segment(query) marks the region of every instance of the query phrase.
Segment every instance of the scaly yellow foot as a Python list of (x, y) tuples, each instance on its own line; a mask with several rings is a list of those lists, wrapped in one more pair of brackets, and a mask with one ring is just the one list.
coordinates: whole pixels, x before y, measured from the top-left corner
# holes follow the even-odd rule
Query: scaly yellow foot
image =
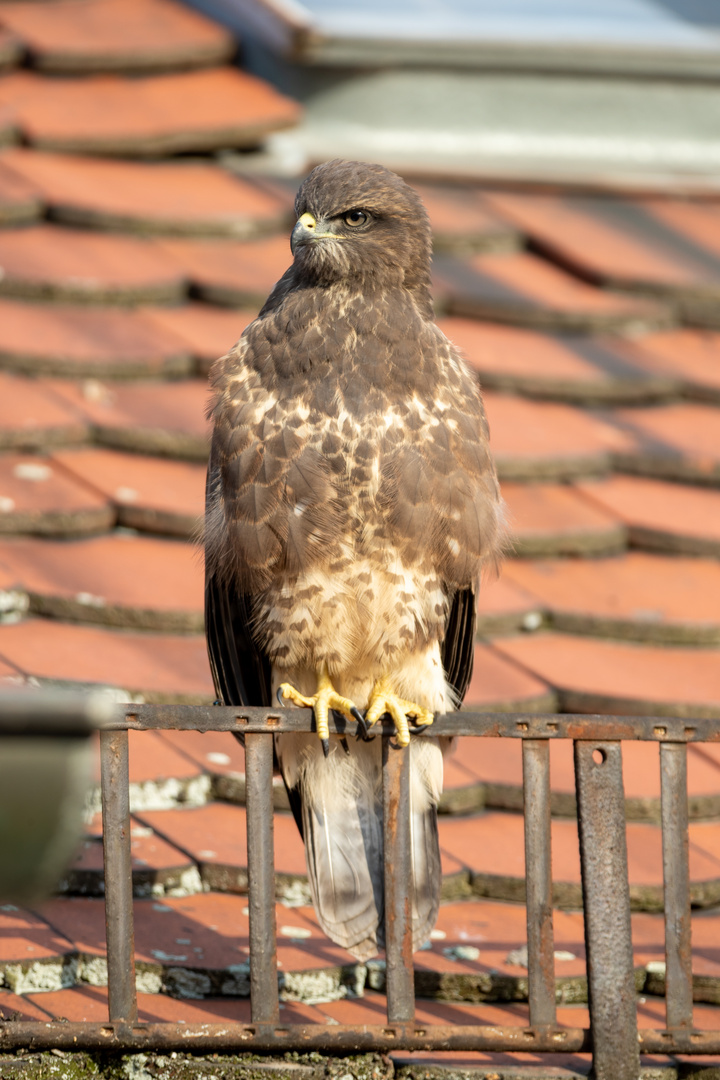
[(434, 716), (431, 711), (414, 703), (401, 698), (393, 691), (388, 677), (385, 676), (377, 680), (373, 689), (365, 716), (365, 722), (369, 728), (385, 713), (389, 714), (393, 720), (397, 735), (397, 741), (400, 746), (407, 746), (410, 741), (410, 732), (408, 722), (408, 717), (413, 717), (416, 725), (424, 726), (433, 723)]
[(289, 683), (283, 683), (279, 686), (277, 694), (280, 701), (289, 700), (295, 705), (303, 707), (311, 707), (314, 711), (317, 733), (321, 740), (325, 758), (329, 753), (329, 729), (328, 718), (330, 709), (337, 710), (346, 716), (355, 720), (362, 725), (363, 721), (362, 715), (352, 701), (338, 694), (332, 685), (326, 665), (323, 664), (319, 672), (316, 693), (312, 696), (305, 696)]

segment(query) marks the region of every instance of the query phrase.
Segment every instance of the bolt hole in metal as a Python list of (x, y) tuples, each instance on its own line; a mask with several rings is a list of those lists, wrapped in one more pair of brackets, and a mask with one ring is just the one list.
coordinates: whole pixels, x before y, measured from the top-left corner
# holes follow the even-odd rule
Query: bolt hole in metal
[(592, 757), (595, 764), (599, 766), (604, 764), (607, 759), (607, 754), (605, 750), (599, 747), (593, 751)]

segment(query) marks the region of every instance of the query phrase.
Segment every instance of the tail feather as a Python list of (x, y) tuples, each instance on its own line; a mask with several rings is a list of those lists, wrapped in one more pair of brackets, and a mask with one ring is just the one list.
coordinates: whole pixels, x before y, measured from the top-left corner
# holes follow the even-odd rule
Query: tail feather
[[(363, 961), (384, 947), (384, 863), (383, 859), (381, 739), (349, 745), (349, 754), (334, 739), (330, 756), (326, 761), (316, 736), (289, 736), (277, 736), (276, 745), (284, 780), (300, 793), (306, 860), (311, 892), (320, 925), (329, 938)], [(413, 948), (418, 949), (426, 940), (437, 917), (441, 878), (436, 803), (441, 785), (442, 759), (440, 748), (429, 740), (421, 746), (411, 743), (411, 840), (413, 871)]]
[(306, 843), (306, 856), (311, 892), (320, 924), (327, 936), (360, 959), (367, 959), (378, 951), (377, 933), (383, 919), (382, 840), (379, 820), (374, 807), (355, 805), (349, 800), (328, 807), (326, 801), (319, 805), (307, 797), (303, 799), (303, 815)]

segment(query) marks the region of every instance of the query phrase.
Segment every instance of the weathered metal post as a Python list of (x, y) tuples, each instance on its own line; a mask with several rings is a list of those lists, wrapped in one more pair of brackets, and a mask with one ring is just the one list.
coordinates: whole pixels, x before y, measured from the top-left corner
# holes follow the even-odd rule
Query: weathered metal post
[(411, 1022), (414, 1017), (414, 976), (412, 956), (412, 916), (413, 902), (410, 818), (410, 747), (400, 750), (392, 747), (386, 736), (383, 740), (384, 884), (385, 910), (387, 1014), (389, 1024)]
[(588, 993), (593, 1046), (593, 1067), (596, 1080), (638, 1080), (640, 1065), (631, 931), (621, 744), (616, 742), (575, 741), (574, 746), (588, 981)]
[(137, 1007), (135, 973), (132, 872), (129, 794), (129, 765), (128, 730), (100, 732), (104, 870), (105, 878), (105, 907), (107, 950), (109, 1018), (111, 1022), (132, 1023), (137, 1022)]
[(251, 1011), (252, 1022), (276, 1024), (279, 1018), (275, 905), (273, 800), (272, 790), (273, 744), (271, 734), (247, 734), (245, 738), (246, 806), (248, 868)]
[(661, 743), (660, 748), (664, 894), (666, 970), (665, 983), (666, 1005), (666, 1022), (668, 1030), (688, 1032), (692, 1027), (691, 913), (689, 878), (688, 794), (687, 789), (687, 746), (681, 743)]
[(555, 1026), (556, 1020), (551, 855), (551, 827), (549, 745), (547, 740), (523, 739), (523, 787), (525, 843), (526, 896), (530, 1023), (532, 1027)]

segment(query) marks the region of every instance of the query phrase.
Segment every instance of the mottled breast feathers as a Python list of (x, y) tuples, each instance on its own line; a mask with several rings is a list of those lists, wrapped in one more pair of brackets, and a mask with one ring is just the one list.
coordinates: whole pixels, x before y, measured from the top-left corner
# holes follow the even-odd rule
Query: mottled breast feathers
[[(405, 562), (418, 563), (438, 574), (448, 592), (476, 586), (482, 564), (493, 561), (500, 547), (499, 494), (489, 451), (487, 426), (476, 381), (432, 319), (428, 289), (430, 234), (426, 213), (413, 190), (385, 169), (343, 162), (320, 167), (298, 193), (297, 214), (312, 212), (325, 241), (300, 244), (292, 264), (238, 343), (213, 369), (213, 431), (206, 543), (209, 570), (246, 593), (261, 594), (277, 576), (305, 572), (320, 560), (331, 565), (349, 546), (360, 551), (393, 547)], [(359, 206), (370, 220), (363, 234), (344, 223), (342, 214)], [(335, 165), (336, 181), (330, 190), (321, 171)]]

